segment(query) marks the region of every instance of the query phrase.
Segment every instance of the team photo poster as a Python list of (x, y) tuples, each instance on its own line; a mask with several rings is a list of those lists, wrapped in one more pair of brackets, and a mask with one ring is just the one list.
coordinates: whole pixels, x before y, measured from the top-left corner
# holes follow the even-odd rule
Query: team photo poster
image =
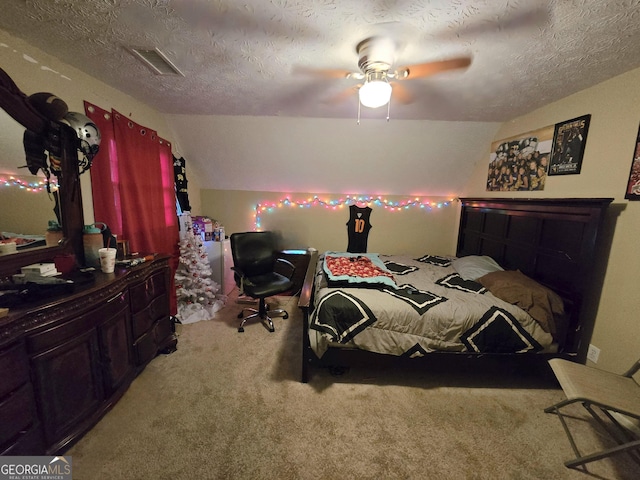
[(554, 124), (534, 131), (495, 142), (491, 146), (490, 161), (489, 165), (486, 191), (531, 191), (544, 189), (552, 147), (554, 130)]

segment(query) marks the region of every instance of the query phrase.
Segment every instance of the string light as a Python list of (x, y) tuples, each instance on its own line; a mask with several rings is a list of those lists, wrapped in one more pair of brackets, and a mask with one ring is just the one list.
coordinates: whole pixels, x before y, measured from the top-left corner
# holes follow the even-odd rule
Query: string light
[[(25, 181), (13, 176), (7, 177), (0, 177), (0, 187), (15, 187), (31, 192), (38, 192), (47, 191), (47, 184), (45, 180), (33, 181)], [(58, 189), (58, 184), (54, 181), (50, 181), (50, 190), (54, 191)]]
[(291, 200), (289, 196), (274, 203), (265, 202), (256, 204), (254, 215), (255, 230), (260, 230), (262, 217), (265, 213), (271, 213), (275, 211), (286, 207), (297, 208), (302, 208), (321, 207), (332, 210), (338, 210), (354, 204), (381, 207), (387, 210), (396, 212), (416, 208), (428, 211), (436, 209), (440, 209), (451, 205), (454, 199), (443, 201), (434, 202), (427, 199), (415, 198), (396, 202), (388, 200), (380, 196), (353, 196), (349, 195), (343, 198), (329, 200), (314, 196), (305, 200)]

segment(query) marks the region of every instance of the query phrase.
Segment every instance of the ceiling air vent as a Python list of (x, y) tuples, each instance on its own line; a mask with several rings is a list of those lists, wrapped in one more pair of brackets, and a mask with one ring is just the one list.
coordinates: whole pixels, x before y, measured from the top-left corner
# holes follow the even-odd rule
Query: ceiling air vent
[(184, 76), (184, 74), (157, 48), (150, 49), (148, 48), (130, 47), (128, 50), (137, 58), (155, 73), (159, 75), (175, 75)]

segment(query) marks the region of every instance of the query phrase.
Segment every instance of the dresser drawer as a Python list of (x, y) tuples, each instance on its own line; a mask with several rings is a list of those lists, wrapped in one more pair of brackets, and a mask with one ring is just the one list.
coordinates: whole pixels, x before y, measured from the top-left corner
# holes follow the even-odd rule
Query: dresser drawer
[(146, 308), (133, 315), (133, 326), (134, 340), (139, 338), (143, 334), (147, 333), (155, 322), (163, 317), (168, 315), (169, 309), (168, 296), (164, 294), (154, 299)]
[(0, 455), (5, 456), (15, 456), (36, 455), (40, 455), (44, 454), (45, 450), (44, 438), (42, 430), (40, 426), (32, 426), (29, 430), (20, 433), (20, 436), (16, 438), (15, 442), (9, 445), (7, 445), (5, 451), (0, 451)]
[(35, 404), (31, 386), (30, 384), (25, 384), (15, 392), (0, 400), (0, 430), (0, 446), (4, 446), (9, 441), (15, 437), (22, 431), (26, 431), (34, 421)]
[(167, 292), (165, 281), (165, 272), (161, 271), (153, 274), (142, 283), (131, 287), (131, 310), (133, 314), (137, 313), (146, 307), (151, 300), (164, 294)]
[(54, 347), (66, 341), (91, 330), (101, 323), (105, 319), (114, 317), (129, 306), (129, 299), (128, 292), (124, 291), (114, 295), (103, 304), (95, 309), (71, 320), (31, 335), (27, 339), (29, 352), (41, 352)]
[(0, 350), (0, 399), (17, 388), (25, 383), (29, 380), (29, 366), (24, 343), (20, 342)]
[(154, 328), (154, 337), (158, 346), (163, 345), (168, 338), (173, 336), (174, 332), (173, 324), (169, 316), (165, 316), (164, 318), (159, 319)]
[(157, 346), (153, 332), (149, 332), (138, 339), (134, 344), (134, 348), (136, 360), (136, 365), (140, 366), (146, 364), (156, 356), (158, 350)]

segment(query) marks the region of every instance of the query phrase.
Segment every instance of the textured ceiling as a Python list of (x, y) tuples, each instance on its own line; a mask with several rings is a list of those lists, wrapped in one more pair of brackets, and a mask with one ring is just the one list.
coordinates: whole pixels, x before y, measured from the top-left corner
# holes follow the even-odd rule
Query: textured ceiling
[[(632, 0), (161, 0), (3, 0), (0, 28), (166, 113), (183, 114), (353, 118), (358, 111), (355, 92), (339, 103), (335, 98), (358, 82), (354, 79), (320, 77), (300, 72), (306, 69), (332, 69), (357, 70), (356, 44), (371, 35), (385, 35), (398, 43), (397, 66), (471, 55), (474, 61), (467, 70), (450, 72), (423, 79), (406, 80), (402, 83), (415, 99), (407, 106), (391, 99), (391, 117), (398, 119), (505, 121), (617, 75), (640, 66), (640, 1)], [(156, 76), (126, 50), (130, 46), (161, 49), (185, 76)], [(364, 116), (385, 116), (386, 108), (365, 112)]]

